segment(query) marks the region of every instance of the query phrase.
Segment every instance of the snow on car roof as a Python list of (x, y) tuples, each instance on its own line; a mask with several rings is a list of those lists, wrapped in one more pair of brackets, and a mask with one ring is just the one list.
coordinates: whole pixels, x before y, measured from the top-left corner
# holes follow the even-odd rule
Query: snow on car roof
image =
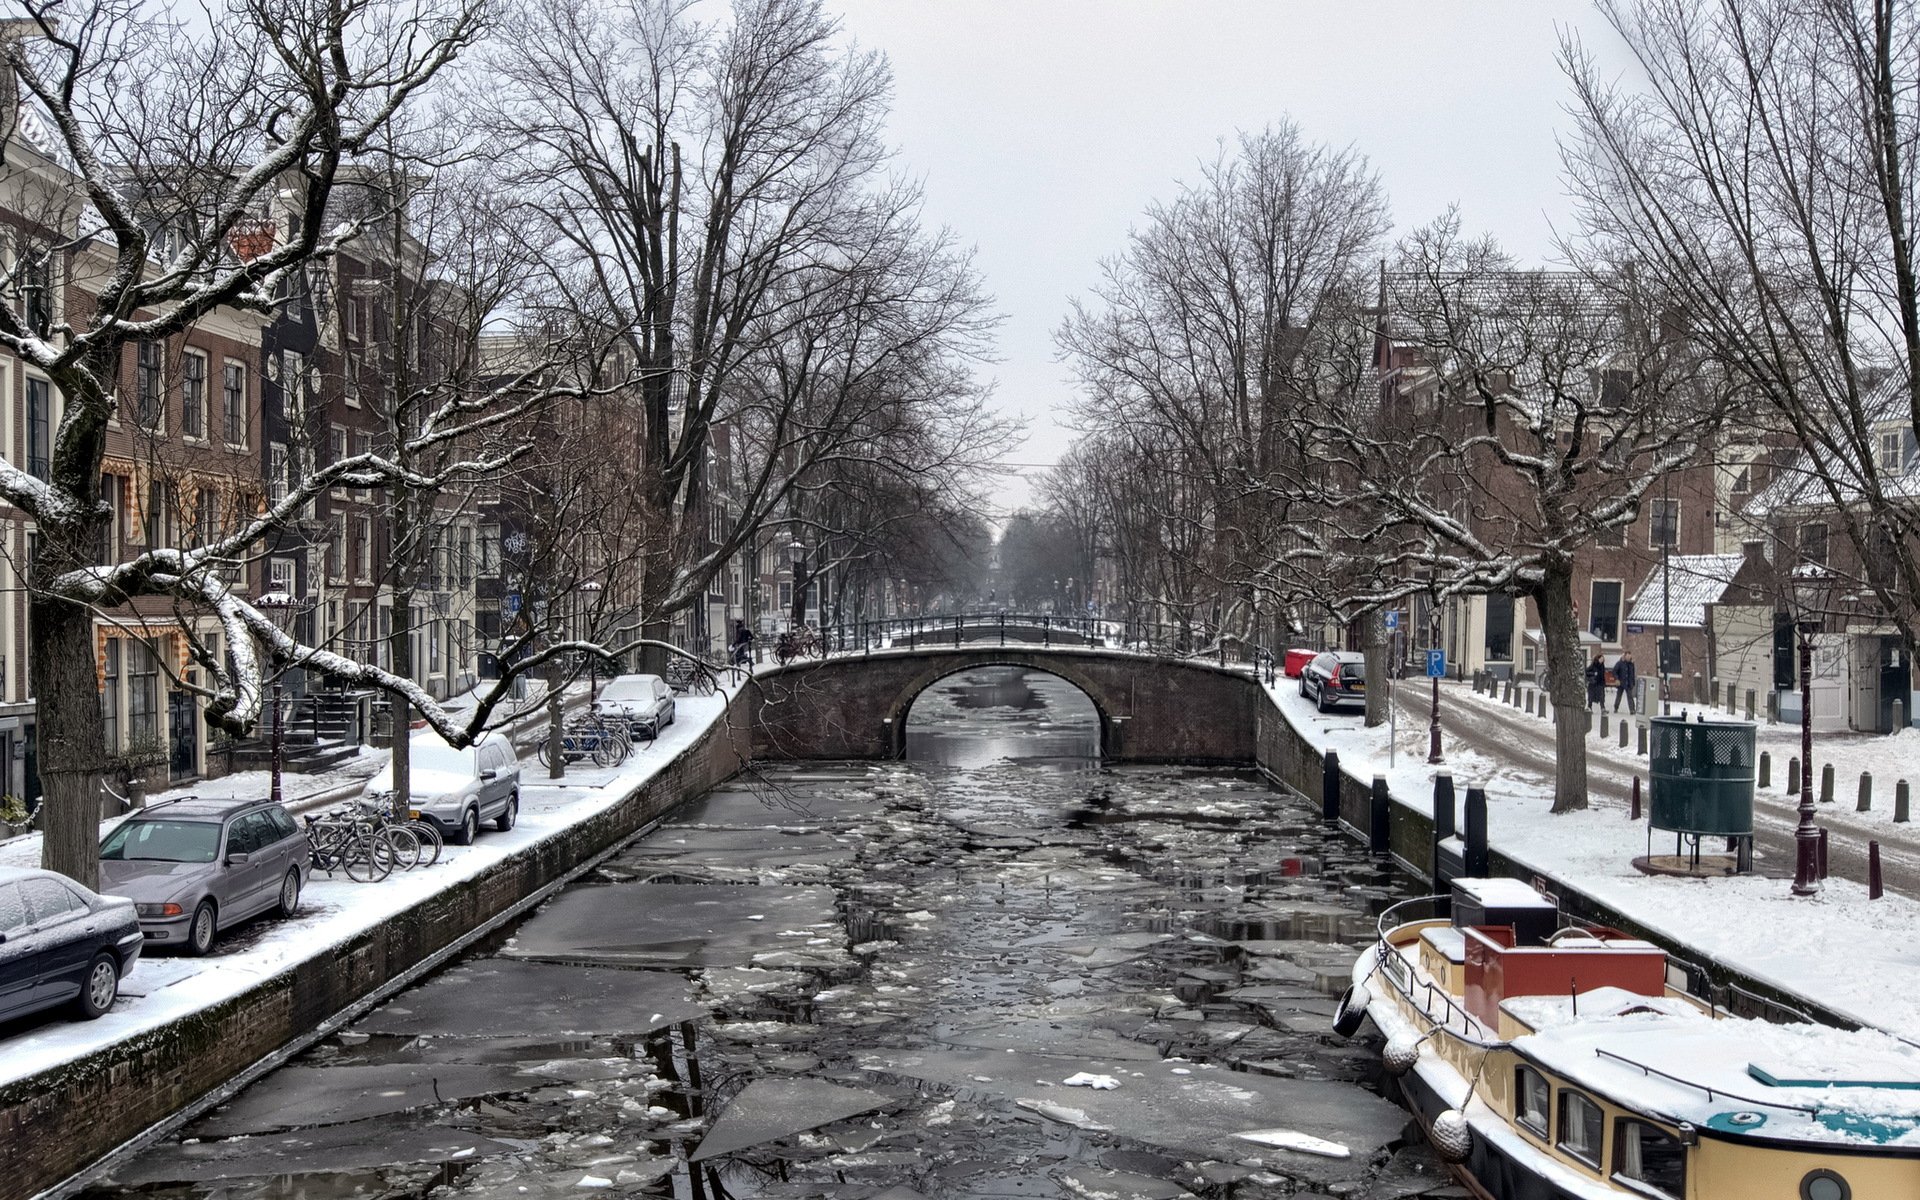
[(1578, 1019), (1512, 1040), (1513, 1049), (1543, 1068), (1626, 1107), (1726, 1134), (1832, 1143), (1920, 1145), (1920, 1049), (1877, 1030), (1846, 1031), (1815, 1024), (1782, 1025), (1756, 1020), (1646, 1011), (1654, 1003), (1644, 998), (1617, 1016), (1583, 1010)]

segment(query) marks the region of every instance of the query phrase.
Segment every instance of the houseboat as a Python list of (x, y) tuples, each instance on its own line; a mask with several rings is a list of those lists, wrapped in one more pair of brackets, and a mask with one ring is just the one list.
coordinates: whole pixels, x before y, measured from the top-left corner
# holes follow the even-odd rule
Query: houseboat
[(1560, 928), (1555, 904), (1519, 881), (1462, 879), (1452, 883), (1451, 918), (1395, 921), (1415, 900), (1383, 913), (1379, 940), (1358, 959), (1334, 1025), (1346, 1037), (1370, 1019), (1385, 1039), (1382, 1060), (1435, 1147), (1470, 1193), (1490, 1200), (1920, 1200), (1920, 1049), (1883, 1032), (1736, 1018), (1669, 984), (1666, 955), (1659, 947), (1606, 928)]

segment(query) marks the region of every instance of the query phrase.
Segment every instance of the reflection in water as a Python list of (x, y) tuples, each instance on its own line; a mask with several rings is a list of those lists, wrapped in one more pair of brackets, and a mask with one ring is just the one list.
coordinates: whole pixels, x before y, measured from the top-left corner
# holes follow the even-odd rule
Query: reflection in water
[(1041, 761), (1064, 769), (1085, 770), (1097, 763), (1100, 751), (1100, 718), (1091, 701), (1075, 687), (1056, 677), (1011, 667), (978, 668), (939, 681), (922, 693), (908, 714), (907, 760), (961, 768), (980, 767), (1008, 760), (1036, 766)]
[[(536, 947), (563, 963), (596, 964), (598, 952), (663, 963), (686, 951), (667, 979), (710, 1016), (612, 1036), (476, 1037), (457, 1028), (407, 1038), (349, 1029), (297, 1060), (307, 1068), (429, 1063), (501, 1065), (499, 1091), (391, 1117), (224, 1140), (197, 1136), (149, 1149), (91, 1196), (570, 1198), (599, 1192), (687, 1200), (764, 1197), (866, 1200), (896, 1187), (936, 1197), (1232, 1196), (1236, 1200), (1315, 1194), (1359, 1199), (1451, 1194), (1443, 1170), (1405, 1136), (1405, 1113), (1378, 1098), (1373, 1055), (1326, 1037), (1335, 993), (1376, 912), (1401, 894), (1390, 872), (1251, 773), (1099, 765), (1098, 716), (1083, 695), (1053, 677), (995, 667), (937, 683), (913, 708), (908, 763), (799, 764), (767, 770), (765, 786), (736, 781), (690, 805), (550, 906), (455, 970), (507, 978), (494, 964)], [(671, 884), (715, 899), (616, 927), (579, 920), (579, 904), (635, 886)], [(1282, 1124), (1350, 1145), (1348, 1161), (1249, 1151), (1233, 1132)], [(585, 990), (564, 986), (545, 996), (489, 991), (488, 1004), (544, 1029)], [(800, 1080), (820, 1104), (762, 1113), (736, 1101), (752, 1083)], [(698, 1159), (715, 1121), (757, 1124), (744, 1149)], [(877, 1093), (882, 1107), (835, 1121), (836, 1098)], [(420, 1023), (430, 983), (391, 1002)], [(1112, 1080), (1112, 1091), (1065, 1086), (1083, 1071)], [(724, 911), (745, 932), (709, 937)], [(606, 1006), (567, 1027), (596, 1030)], [(231, 1125), (256, 1090), (223, 1110)]]

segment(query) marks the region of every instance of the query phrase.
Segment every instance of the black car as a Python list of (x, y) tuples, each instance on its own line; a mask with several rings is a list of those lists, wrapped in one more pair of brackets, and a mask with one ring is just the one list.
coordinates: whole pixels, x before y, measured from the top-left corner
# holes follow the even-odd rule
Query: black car
[(1364, 706), (1366, 695), (1364, 655), (1351, 651), (1327, 651), (1316, 656), (1301, 670), (1300, 683), (1301, 695), (1314, 700), (1322, 713), (1341, 703), (1358, 703)]
[(137, 963), (144, 941), (133, 902), (120, 897), (99, 895), (56, 873), (36, 869), (0, 867), (0, 1021), (71, 1003), (82, 1017), (92, 1019), (108, 1011), (117, 995), (120, 979)]

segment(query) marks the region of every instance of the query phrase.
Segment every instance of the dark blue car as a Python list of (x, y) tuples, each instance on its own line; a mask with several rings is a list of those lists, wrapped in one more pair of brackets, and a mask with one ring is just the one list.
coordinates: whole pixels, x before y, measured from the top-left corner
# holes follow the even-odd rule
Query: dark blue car
[(137, 963), (144, 940), (132, 900), (97, 894), (58, 874), (37, 869), (0, 867), (0, 1022), (54, 1007), (71, 1005), (79, 1016), (89, 1019), (100, 1016), (114, 1003), (121, 978)]

